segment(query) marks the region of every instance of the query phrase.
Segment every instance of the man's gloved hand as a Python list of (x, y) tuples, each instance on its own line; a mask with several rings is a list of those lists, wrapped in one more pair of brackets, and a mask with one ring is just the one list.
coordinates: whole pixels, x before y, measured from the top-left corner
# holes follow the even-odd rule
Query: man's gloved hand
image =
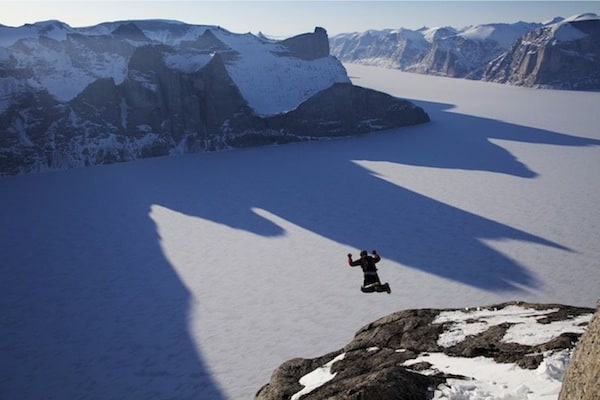
[(377, 251), (375, 249), (374, 251), (373, 249), (372, 254), (377, 255)]

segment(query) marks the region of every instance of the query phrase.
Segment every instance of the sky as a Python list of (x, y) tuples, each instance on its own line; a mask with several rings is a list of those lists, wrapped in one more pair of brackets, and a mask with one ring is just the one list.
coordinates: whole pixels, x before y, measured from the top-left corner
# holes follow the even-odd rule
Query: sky
[(316, 26), (324, 27), (330, 35), (349, 32), (360, 32), (370, 29), (399, 28), (418, 29), (422, 27), (449, 26), (460, 28), (465, 26), (496, 22), (543, 22), (558, 16), (566, 17), (587, 12), (600, 13), (600, 1), (291, 1), (154, 1), (150, 0), (118, 1), (111, 0), (91, 1), (1, 1), (0, 25), (15, 26), (53, 19), (62, 21), (73, 27), (91, 26), (102, 22), (135, 19), (166, 19), (204, 25), (218, 25), (234, 33), (259, 32), (275, 37), (287, 37), (306, 32), (312, 32)]

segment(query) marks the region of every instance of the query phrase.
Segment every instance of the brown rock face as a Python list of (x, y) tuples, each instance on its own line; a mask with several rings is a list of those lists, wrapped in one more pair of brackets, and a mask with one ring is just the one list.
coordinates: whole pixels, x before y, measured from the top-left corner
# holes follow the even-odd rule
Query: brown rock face
[(600, 302), (599, 300), (597, 310), (593, 319), (578, 343), (564, 379), (562, 388), (559, 396), (559, 400), (596, 400), (600, 398)]

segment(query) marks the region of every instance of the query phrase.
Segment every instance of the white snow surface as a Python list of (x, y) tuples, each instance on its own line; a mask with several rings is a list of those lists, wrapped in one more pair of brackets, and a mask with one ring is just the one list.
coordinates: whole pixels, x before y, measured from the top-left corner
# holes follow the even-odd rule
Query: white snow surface
[(333, 379), (334, 379), (337, 373), (331, 373), (331, 368), (335, 362), (345, 359), (345, 353), (342, 353), (323, 366), (316, 369), (305, 375), (299, 379), (299, 383), (305, 387), (302, 390), (294, 394), (291, 398), (291, 400), (298, 400), (304, 395), (309, 393)]
[[(600, 285), (600, 186), (596, 183), (600, 168), (600, 93), (540, 90), (405, 73), (381, 68), (345, 65), (354, 83), (410, 99), (427, 110), (432, 120), (427, 124), (345, 139), (172, 157), (0, 179), (0, 276), (0, 372), (0, 392), (5, 399), (129, 398), (251, 399), (279, 364), (293, 357), (317, 357), (343, 347), (360, 327), (382, 316), (405, 308), (482, 306), (511, 300), (595, 306)], [(465, 398), (482, 381), (490, 399), (509, 399), (548, 382), (548, 373), (533, 375), (506, 365), (490, 366), (502, 369), (475, 381), (451, 398)], [(346, 253), (357, 254), (363, 248), (381, 253), (380, 277), (392, 285), (392, 294), (361, 294), (361, 272), (346, 265)], [(503, 375), (505, 370), (528, 382), (523, 390)], [(545, 399), (555, 399), (558, 383), (554, 383)]]
[(544, 343), (566, 332), (583, 333), (585, 324), (591, 320), (592, 314), (573, 318), (569, 320), (546, 323), (539, 323), (538, 319), (559, 309), (538, 310), (516, 306), (509, 306), (498, 310), (490, 310), (484, 309), (442, 312), (432, 323), (437, 324), (451, 322), (450, 328), (440, 335), (437, 344), (443, 347), (451, 347), (463, 341), (468, 337), (487, 331), (490, 327), (504, 323), (516, 324), (508, 329), (503, 341), (509, 343), (517, 343), (532, 346)]
[(585, 13), (583, 14), (575, 15), (550, 25), (551, 32), (554, 38), (560, 41), (566, 42), (580, 39), (588, 35), (588, 34), (576, 28), (571, 22), (584, 21), (596, 20), (600, 19), (600, 17), (593, 13)]
[(526, 370), (510, 363), (496, 363), (491, 359), (483, 357), (471, 358), (461, 358), (448, 356), (442, 353), (430, 353), (419, 356), (417, 359), (406, 361), (405, 366), (424, 361), (431, 363), (433, 366), (429, 373), (438, 371), (463, 375), (467, 379), (449, 379), (447, 385), (442, 384), (437, 387), (432, 400), (542, 400), (558, 398), (563, 377), (570, 358), (570, 350), (564, 350), (553, 353), (547, 353), (544, 361), (536, 370)]

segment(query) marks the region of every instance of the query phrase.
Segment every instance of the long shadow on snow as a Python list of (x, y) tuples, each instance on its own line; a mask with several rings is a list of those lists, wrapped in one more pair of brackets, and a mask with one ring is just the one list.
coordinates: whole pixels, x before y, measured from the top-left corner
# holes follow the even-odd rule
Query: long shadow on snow
[[(563, 245), (438, 201), (381, 179), (354, 161), (363, 160), (458, 169), (487, 171), (532, 179), (538, 174), (506, 150), (490, 142), (489, 138), (566, 146), (599, 145), (598, 141), (486, 119), (444, 112), (443, 121), (432, 121), (440, 127), (420, 126), (344, 140), (240, 151), (214, 157), (206, 157), (190, 162), (199, 164), (185, 169), (197, 171), (189, 179), (189, 186), (170, 188), (163, 192), (163, 205), (181, 212), (266, 236), (282, 235), (282, 228), (255, 213), (253, 209), (264, 209), (308, 230), (355, 249), (376, 247), (385, 257), (414, 268), (487, 290), (518, 290), (539, 285), (536, 278), (525, 266), (486, 245), (483, 240), (519, 240), (568, 251)], [(425, 108), (440, 114), (448, 105), (428, 103)], [(219, 182), (201, 172), (208, 170), (223, 171), (229, 169), (228, 173), (219, 173)], [(344, 262), (345, 254), (340, 254), (340, 263)]]
[(524, 143), (576, 147), (600, 145), (600, 140), (578, 137), (530, 127), (506, 123), (500, 121), (448, 112), (455, 106), (449, 104), (410, 100), (414, 103), (424, 108), (432, 118), (431, 124), (436, 125), (439, 129), (428, 129), (426, 125), (419, 132), (419, 140), (410, 139), (401, 143), (402, 149), (384, 149), (385, 154), (375, 158), (383, 161), (387, 157), (391, 161), (403, 164), (430, 167), (484, 171), (506, 174), (526, 178), (534, 178), (538, 174), (508, 151), (490, 141), (494, 139)]
[(120, 399), (137, 400), (160, 399), (203, 399), (220, 400), (225, 398), (188, 333), (190, 295), (159, 246), (155, 225), (148, 216), (155, 187), (162, 185), (151, 178), (121, 165), (11, 178), (0, 181), (0, 219), (3, 224), (0, 234), (0, 304), (2, 311), (0, 334), (0, 398), (34, 400), (43, 399)]

